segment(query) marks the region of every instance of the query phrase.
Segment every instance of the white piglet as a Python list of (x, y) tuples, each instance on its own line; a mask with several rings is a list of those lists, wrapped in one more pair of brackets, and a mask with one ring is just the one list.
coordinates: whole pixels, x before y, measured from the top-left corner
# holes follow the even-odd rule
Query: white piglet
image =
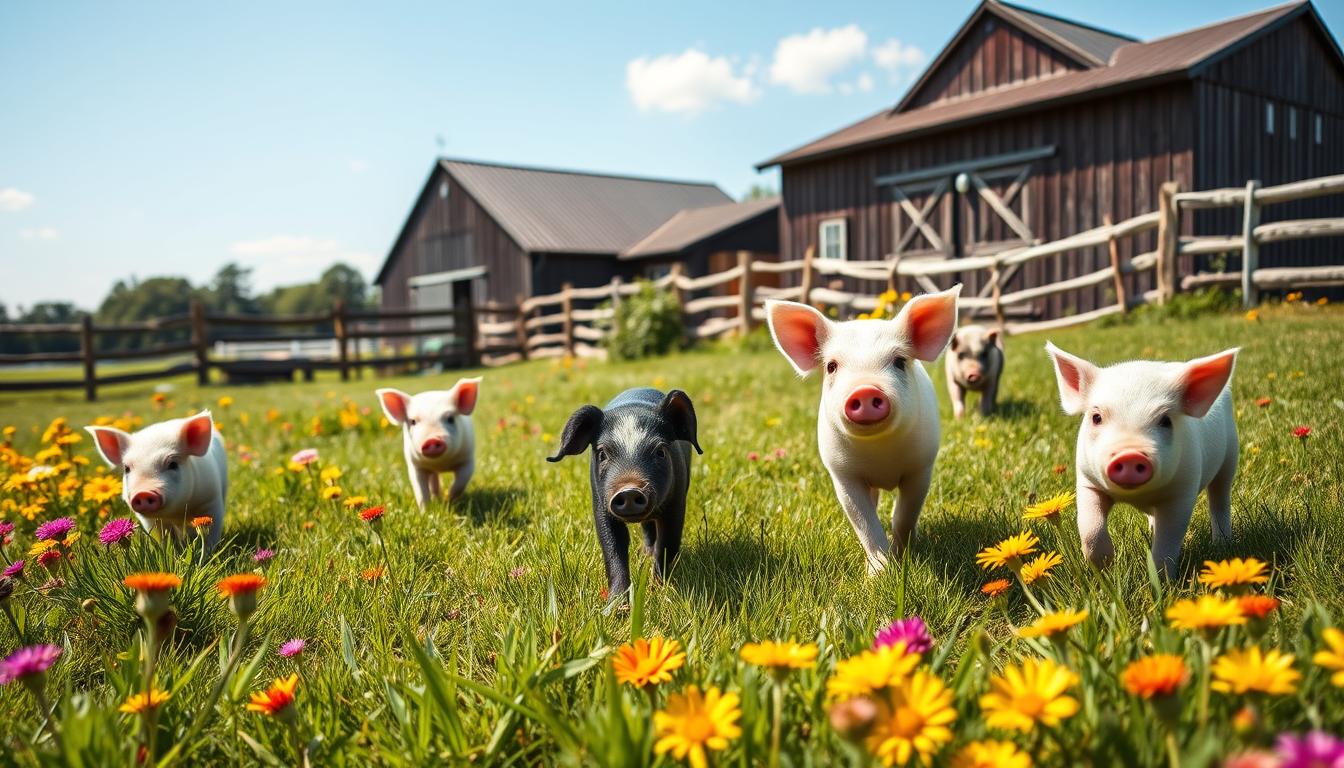
[[(801, 376), (820, 366), (824, 372), (818, 419), (818, 442), (822, 461), (832, 477), (837, 496), (863, 547), (870, 574), (886, 566), (890, 552), (899, 557), (914, 530), (929, 488), (940, 437), (938, 406), (931, 379), (920, 361), (934, 361), (947, 345), (956, 325), (960, 284), (945, 292), (915, 297), (891, 320), (831, 321), (813, 307), (793, 302), (767, 301), (766, 314), (775, 343)], [(890, 547), (876, 512), (879, 490), (897, 490), (892, 519), (894, 550)]]
[(389, 421), (402, 427), (404, 457), (417, 504), (423, 510), (430, 499), (441, 495), (440, 473), (454, 472), (454, 479), (448, 494), (449, 500), (455, 500), (463, 493), (474, 471), (474, 432), (470, 416), (475, 408), (481, 378), (460, 379), (449, 391), (428, 391), (413, 395), (391, 388), (377, 389), (376, 394)]
[(159, 422), (132, 434), (107, 426), (87, 426), (105, 462), (123, 473), (123, 498), (147, 531), (163, 526), (182, 540), (192, 519), (207, 515), (212, 521), (205, 543), (206, 552), (212, 550), (219, 541), (223, 526), (228, 481), (227, 458), (223, 443), (207, 410), (190, 417)]
[(1105, 567), (1114, 559), (1114, 547), (1106, 526), (1114, 502), (1128, 503), (1148, 515), (1154, 561), (1169, 577), (1174, 574), (1198, 494), (1207, 488), (1213, 540), (1219, 544), (1231, 538), (1231, 490), (1238, 463), (1238, 441), (1229, 389), (1237, 348), (1184, 363), (1133, 361), (1102, 368), (1047, 344), (1046, 349), (1053, 359), (1063, 410), (1070, 415), (1083, 414), (1076, 447), (1076, 492), (1077, 520), (1084, 553), (1096, 566)]

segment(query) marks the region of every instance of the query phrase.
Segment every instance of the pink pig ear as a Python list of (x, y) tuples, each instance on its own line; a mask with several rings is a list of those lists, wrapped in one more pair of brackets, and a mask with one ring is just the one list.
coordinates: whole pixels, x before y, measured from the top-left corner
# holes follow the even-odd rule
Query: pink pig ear
[(463, 415), (471, 415), (477, 402), (481, 377), (467, 379), (461, 379), (452, 387), (458, 412)]
[(776, 345), (800, 375), (806, 375), (818, 365), (821, 347), (830, 333), (830, 321), (813, 307), (795, 302), (770, 300), (765, 302), (767, 322)]
[(124, 455), (129, 446), (132, 437), (124, 431), (110, 427), (94, 426), (89, 426), (85, 429), (93, 436), (97, 449), (106, 462), (112, 467), (122, 467)]
[(1214, 355), (1193, 360), (1185, 364), (1181, 377), (1182, 395), (1182, 410), (1191, 417), (1201, 418), (1207, 414), (1230, 380), (1239, 348), (1233, 348)]
[(987, 341), (996, 346), (1001, 350), (1003, 349), (1003, 341), (1001, 329), (996, 328), (988, 331), (985, 337)]
[(940, 355), (955, 332), (957, 320), (957, 302), (962, 286), (958, 284), (946, 291), (918, 296), (910, 300), (892, 321), (910, 341), (914, 348), (915, 358), (926, 361), (933, 361)]
[(376, 392), (384, 412), (390, 422), (395, 425), (402, 425), (407, 419), (407, 411), (410, 399), (410, 395), (393, 388), (379, 388)]
[(1081, 358), (1068, 354), (1047, 341), (1045, 348), (1052, 358), (1055, 369), (1062, 407), (1066, 414), (1073, 415), (1080, 413), (1086, 407), (1088, 392), (1098, 376), (1098, 368), (1093, 364)]
[(209, 411), (204, 411), (196, 415), (187, 418), (183, 423), (179, 433), (179, 442), (184, 453), (193, 456), (204, 456), (209, 449), (213, 436), (213, 424), (211, 415)]

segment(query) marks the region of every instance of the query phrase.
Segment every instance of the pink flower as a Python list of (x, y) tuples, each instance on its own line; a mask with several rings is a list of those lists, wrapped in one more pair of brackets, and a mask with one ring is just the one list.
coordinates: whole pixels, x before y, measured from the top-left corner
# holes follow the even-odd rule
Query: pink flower
[(932, 647), (932, 640), (922, 619), (918, 616), (911, 616), (893, 622), (878, 632), (873, 645), (874, 649), (894, 645), (899, 642), (903, 642), (910, 653), (924, 653)]
[(1300, 736), (1286, 733), (1280, 735), (1275, 746), (1283, 768), (1344, 768), (1344, 741), (1325, 732), (1317, 730)]
[(782, 459), (786, 457), (787, 453), (786, 448), (780, 447), (775, 450), (774, 454), (777, 459)]
[(99, 539), (105, 545), (109, 546), (119, 543), (125, 543), (134, 534), (135, 524), (130, 518), (118, 518), (107, 523), (99, 532)]
[(271, 560), (276, 554), (273, 550), (265, 548), (259, 548), (254, 554), (254, 560), (259, 563), (265, 563)]
[(16, 560), (9, 566), (4, 569), (0, 576), (18, 578), (22, 576), (25, 565), (25, 560)]
[(13, 531), (15, 526), (11, 522), (0, 521), (0, 540), (7, 536)]
[(1303, 425), (1293, 429), (1293, 435), (1300, 439), (1304, 439), (1309, 436), (1313, 429), (1309, 426)]
[(1252, 750), (1230, 755), (1222, 763), (1222, 768), (1280, 768), (1280, 762), (1272, 753)]
[(513, 579), (517, 580), (524, 576), (527, 573), (527, 569), (523, 566), (516, 566), (509, 571), (509, 576)]
[(318, 460), (319, 456), (318, 450), (314, 448), (305, 448), (295, 453), (290, 460), (294, 463), (303, 466), (308, 465)]
[(299, 638), (295, 638), (287, 641), (281, 645), (278, 651), (279, 655), (286, 658), (292, 658), (301, 655), (307, 646), (305, 640)]
[(756, 451), (751, 451), (747, 453), (747, 459), (753, 462), (758, 461), (760, 457), (759, 453)]
[(69, 532), (75, 528), (76, 524), (75, 519), (68, 517), (63, 517), (52, 520), (37, 527), (34, 534), (37, 539), (42, 540), (57, 540), (64, 539)]
[(21, 648), (0, 662), (0, 686), (16, 680), (29, 682), (34, 678), (40, 678), (60, 656), (63, 650), (59, 645), (37, 645)]

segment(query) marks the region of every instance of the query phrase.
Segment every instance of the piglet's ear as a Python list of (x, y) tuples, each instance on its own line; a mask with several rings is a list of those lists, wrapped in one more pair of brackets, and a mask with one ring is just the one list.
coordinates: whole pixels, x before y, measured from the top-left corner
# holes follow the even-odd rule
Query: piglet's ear
[(1201, 418), (1206, 415), (1228, 383), (1233, 373), (1235, 361), (1239, 348), (1233, 348), (1208, 357), (1200, 358), (1186, 363), (1181, 375), (1182, 397), (1182, 410), (1191, 417)]
[(943, 292), (918, 296), (910, 300), (892, 321), (913, 346), (915, 358), (926, 361), (934, 361), (948, 344), (956, 329), (957, 317), (957, 302), (962, 286), (958, 284)]
[(985, 340), (1002, 350), (1004, 345), (1001, 329), (996, 328), (988, 331), (985, 336)]
[(566, 456), (583, 454), (594, 441), (599, 434), (604, 417), (603, 411), (595, 406), (585, 405), (574, 412), (564, 427), (557, 453), (546, 460), (550, 462), (558, 462)]
[(680, 390), (671, 390), (664, 398), (659, 407), (659, 413), (669, 424), (677, 440), (685, 441), (691, 444), (699, 454), (704, 454), (697, 440), (697, 420), (692, 401), (686, 393)]
[(105, 461), (112, 467), (122, 467), (124, 455), (129, 446), (132, 438), (127, 432), (111, 427), (89, 426), (85, 428), (93, 437), (96, 447)]
[(382, 388), (375, 390), (388, 421), (395, 425), (402, 425), (407, 420), (407, 410), (410, 399), (410, 395), (393, 388)]
[(455, 384), (452, 390), (453, 396), (458, 412), (463, 415), (471, 415), (476, 405), (481, 377), (462, 379)]
[(1062, 407), (1066, 414), (1075, 415), (1079, 413), (1086, 407), (1088, 392), (1096, 380), (1099, 370), (1094, 364), (1060, 350), (1048, 341), (1044, 349), (1051, 355), (1055, 369)]
[(780, 351), (784, 354), (799, 375), (806, 375), (818, 365), (821, 347), (830, 332), (830, 321), (813, 307), (795, 302), (767, 300), (765, 304), (765, 312), (772, 337)]
[(179, 445), (185, 454), (193, 456), (204, 456), (209, 449), (213, 436), (213, 424), (211, 415), (209, 411), (204, 411), (184, 420), (179, 433)]

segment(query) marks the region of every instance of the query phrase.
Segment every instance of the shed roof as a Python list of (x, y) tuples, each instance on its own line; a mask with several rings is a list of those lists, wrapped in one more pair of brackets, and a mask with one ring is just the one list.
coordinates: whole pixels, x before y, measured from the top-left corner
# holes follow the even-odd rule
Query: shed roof
[(747, 223), (761, 216), (777, 214), (780, 203), (778, 195), (744, 202), (685, 209), (677, 213), (638, 242), (625, 249), (620, 255), (623, 260), (676, 253), (739, 225)]
[(1049, 105), (1092, 98), (1153, 83), (1191, 77), (1199, 69), (1250, 38), (1308, 13), (1320, 24), (1320, 20), (1308, 1), (1283, 5), (1146, 42), (1133, 42), (1116, 47), (1107, 65), (1045, 77), (903, 111), (886, 109), (805, 145), (765, 161), (758, 168), (795, 163), (990, 119), (999, 116), (1042, 108)]

